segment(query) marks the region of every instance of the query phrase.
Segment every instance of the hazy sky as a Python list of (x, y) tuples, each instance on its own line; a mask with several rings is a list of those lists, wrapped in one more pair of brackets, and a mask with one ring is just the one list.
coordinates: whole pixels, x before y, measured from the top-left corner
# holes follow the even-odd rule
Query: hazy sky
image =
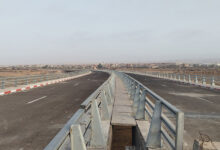
[(193, 59), (220, 58), (220, 0), (185, 0), (181, 1), (173, 0), (78, 0), (0, 0), (0, 65), (15, 64), (41, 64), (46, 63), (50, 64), (71, 63), (86, 63), (109, 62), (145, 62), (175, 60)]

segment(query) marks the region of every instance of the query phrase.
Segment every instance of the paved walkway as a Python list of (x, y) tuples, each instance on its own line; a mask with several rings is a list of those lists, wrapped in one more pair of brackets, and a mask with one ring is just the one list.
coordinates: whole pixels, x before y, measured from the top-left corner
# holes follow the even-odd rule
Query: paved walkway
[(129, 97), (128, 93), (121, 79), (117, 78), (116, 79), (116, 87), (115, 100), (113, 108), (113, 112), (111, 124), (113, 125), (126, 126), (136, 126), (136, 122), (133, 116), (132, 102), (130, 98)]

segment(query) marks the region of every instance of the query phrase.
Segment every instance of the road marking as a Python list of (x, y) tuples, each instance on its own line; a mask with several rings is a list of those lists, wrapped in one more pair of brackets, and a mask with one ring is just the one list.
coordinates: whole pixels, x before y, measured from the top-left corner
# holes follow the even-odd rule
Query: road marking
[(75, 83), (74, 86), (74, 87), (79, 85), (79, 83)]
[(30, 104), (40, 100), (46, 98), (48, 96), (43, 96), (43, 97), (33, 100), (25, 104)]
[[(185, 113), (184, 116), (186, 118), (191, 118), (206, 119), (220, 119), (220, 115), (218, 114), (199, 114), (189, 113)], [(218, 121), (217, 123), (219, 123)]]
[(205, 102), (211, 103), (215, 103), (211, 101), (204, 98), (202, 97), (207, 97), (218, 96), (213, 94), (208, 94), (194, 93), (182, 93), (170, 92), (169, 94), (180, 96), (186, 96), (199, 99), (200, 100), (207, 101)]
[(203, 98), (199, 97), (199, 99), (203, 100), (210, 103), (214, 103), (213, 102)]

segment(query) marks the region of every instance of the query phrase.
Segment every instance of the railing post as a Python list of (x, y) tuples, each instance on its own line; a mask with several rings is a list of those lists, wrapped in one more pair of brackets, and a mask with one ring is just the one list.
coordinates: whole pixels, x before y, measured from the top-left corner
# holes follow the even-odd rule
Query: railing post
[(112, 96), (113, 98), (113, 94), (110, 88), (110, 84), (109, 83), (105, 86), (107, 86), (108, 94), (111, 102), (111, 104), (113, 100)]
[(162, 106), (161, 101), (156, 100), (155, 106), (151, 122), (149, 132), (147, 137), (146, 146), (146, 147), (151, 148), (160, 148), (161, 146), (161, 116)]
[(131, 81), (128, 77), (128, 87), (127, 87), (129, 94), (131, 94), (132, 84), (131, 85)]
[(45, 80), (48, 81), (48, 77), (49, 76), (45, 75)]
[(106, 89), (104, 89), (102, 96), (103, 97), (105, 98), (109, 105), (112, 103), (111, 99), (109, 95), (106, 91)]
[(214, 75), (211, 80), (211, 86), (215, 86), (215, 84)]
[(24, 84), (28, 85), (28, 77), (26, 77), (25, 80), (26, 83)]
[[(115, 77), (113, 76), (109, 83), (109, 86), (111, 91), (112, 97), (113, 99), (111, 100), (114, 100), (115, 86)], [(127, 78), (124, 77), (124, 81), (125, 81), (127, 87), (128, 82), (127, 84)]]
[(183, 81), (186, 82), (186, 78), (184, 73), (183, 77)]
[(110, 118), (110, 113), (108, 107), (108, 103), (106, 99), (106, 97), (104, 91), (102, 91), (103, 95), (103, 97), (101, 103), (101, 112), (102, 116), (101, 114), (102, 120), (109, 120)]
[(135, 93), (133, 104), (133, 108), (137, 108), (139, 103), (140, 95), (140, 85), (137, 85), (137, 87)]
[(16, 88), (17, 86), (17, 78), (15, 78), (14, 85)]
[(195, 83), (198, 84), (198, 78), (196, 74), (195, 79)]
[(81, 130), (80, 125), (72, 125), (70, 129), (70, 134), (71, 146), (71, 150), (86, 150), (86, 146), (83, 135)]
[(131, 89), (130, 84), (130, 78), (129, 80), (126, 76), (127, 88), (129, 93), (130, 91), (130, 87)]
[(136, 83), (134, 81), (132, 84), (131, 93), (131, 97), (133, 101), (134, 99), (134, 98), (136, 90)]
[(191, 78), (190, 73), (188, 77), (188, 82), (191, 83)]
[(178, 75), (178, 80), (181, 81), (181, 75)]
[(5, 87), (5, 83), (4, 79), (2, 79), (1, 84), (1, 89), (4, 89)]
[(91, 124), (92, 132), (91, 130), (92, 134), (91, 141), (91, 146), (97, 147), (101, 146), (105, 146), (105, 142), (103, 132), (101, 121), (101, 120), (98, 108), (97, 101), (95, 100), (93, 100), (92, 105), (92, 119)]
[(145, 102), (146, 94), (146, 90), (143, 90), (142, 93), (141, 98), (140, 98), (138, 107), (135, 118), (139, 120), (141, 119), (145, 119)]
[(176, 128), (176, 133), (175, 144), (176, 150), (183, 150), (183, 139), (184, 123), (184, 114), (183, 112), (179, 112), (177, 113)]
[(206, 80), (204, 76), (202, 78), (202, 84), (205, 85), (206, 84)]
[[(127, 89), (129, 89), (129, 80), (125, 77), (124, 76), (124, 81)], [(113, 87), (113, 84), (112, 85)]]

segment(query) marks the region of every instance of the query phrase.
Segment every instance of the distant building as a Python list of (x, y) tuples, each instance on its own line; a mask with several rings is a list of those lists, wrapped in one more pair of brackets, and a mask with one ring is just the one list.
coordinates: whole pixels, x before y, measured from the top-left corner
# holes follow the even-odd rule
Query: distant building
[(190, 67), (190, 64), (183, 64), (184, 67)]

